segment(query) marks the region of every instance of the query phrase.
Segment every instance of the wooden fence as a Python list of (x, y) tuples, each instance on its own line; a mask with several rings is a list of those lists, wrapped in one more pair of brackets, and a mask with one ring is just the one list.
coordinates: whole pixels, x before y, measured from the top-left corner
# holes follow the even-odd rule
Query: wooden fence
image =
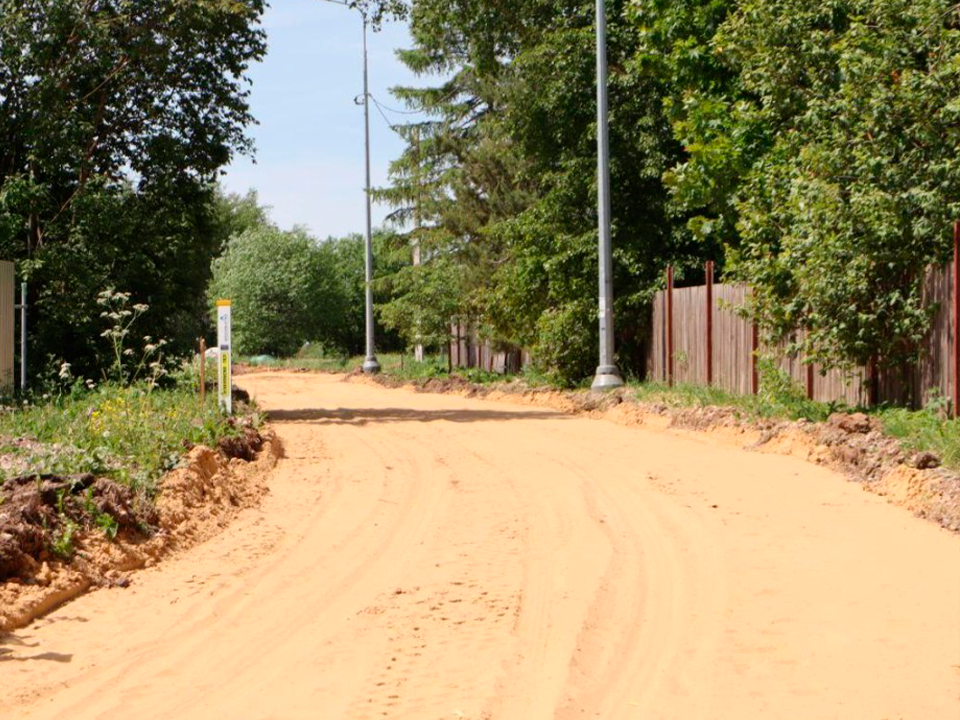
[(448, 349), (451, 367), (464, 368), (477, 368), (490, 372), (505, 374), (517, 373), (530, 362), (529, 354), (519, 348), (511, 347), (499, 347), (486, 340), (480, 338), (475, 325), (456, 324), (451, 326), (451, 341)]
[(756, 326), (736, 312), (746, 304), (749, 290), (743, 286), (712, 284), (712, 267), (708, 264), (706, 286), (673, 289), (672, 273), (668, 271), (667, 289), (657, 293), (652, 310), (652, 337), (647, 349), (646, 369), (648, 378), (665, 382), (709, 385), (740, 394), (758, 392), (757, 354), (770, 355), (795, 383), (804, 388), (808, 397), (822, 402), (841, 401), (851, 405), (867, 406), (885, 402), (920, 407), (936, 397), (950, 398), (954, 408), (960, 408), (960, 386), (955, 380), (960, 359), (960, 346), (955, 341), (960, 315), (960, 298), (955, 291), (960, 270), (960, 235), (958, 231), (955, 259), (951, 266), (929, 269), (922, 286), (925, 305), (935, 308), (933, 324), (922, 346), (919, 361), (911, 367), (877, 372), (873, 367), (860, 367), (846, 374), (836, 370), (824, 371), (816, 364), (805, 362), (802, 355), (787, 353), (785, 344), (772, 348), (760, 347)]

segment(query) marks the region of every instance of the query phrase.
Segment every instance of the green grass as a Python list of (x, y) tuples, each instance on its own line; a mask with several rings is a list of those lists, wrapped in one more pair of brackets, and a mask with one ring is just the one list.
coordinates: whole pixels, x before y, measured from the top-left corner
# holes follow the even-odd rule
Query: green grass
[[(806, 419), (815, 422), (823, 422), (834, 412), (852, 410), (842, 405), (814, 402), (806, 399), (798, 389), (776, 392), (763, 392), (758, 395), (740, 395), (715, 388), (690, 385), (667, 386), (661, 383), (642, 383), (630, 386), (639, 401), (660, 404), (675, 408), (716, 406), (733, 408), (746, 419), (759, 419), (763, 418), (787, 420)], [(885, 434), (898, 439), (906, 452), (931, 451), (937, 455), (945, 467), (960, 471), (960, 420), (946, 418), (942, 404), (934, 403), (925, 409), (917, 411), (904, 408), (884, 407), (870, 409), (855, 408), (879, 419)]]
[[(349, 357), (327, 356), (319, 346), (307, 346), (291, 358), (272, 358), (240, 357), (239, 362), (261, 367), (292, 369), (304, 369), (314, 371), (348, 373), (361, 368), (365, 359), (363, 355)], [(383, 353), (376, 355), (383, 374), (411, 381), (448, 376), (448, 366), (445, 355), (429, 355), (421, 362), (416, 361), (412, 354), (392, 353)], [(516, 376), (506, 376), (474, 368), (455, 369), (454, 374), (474, 383), (485, 384), (509, 380)], [(531, 384), (540, 385), (546, 381), (530, 373), (524, 376)]]
[(882, 422), (885, 433), (900, 440), (902, 447), (908, 451), (931, 451), (939, 456), (944, 466), (956, 470), (960, 470), (960, 421), (953, 419), (946, 419), (942, 413), (942, 409), (934, 405), (917, 412), (901, 408), (882, 408), (874, 411)]
[(791, 391), (770, 391), (755, 395), (741, 395), (717, 388), (692, 385), (677, 385), (672, 387), (660, 382), (647, 382), (629, 385), (640, 402), (664, 404), (669, 407), (704, 407), (711, 406), (730, 407), (743, 414), (744, 418), (755, 419), (764, 418), (790, 420), (805, 419), (815, 422), (823, 422), (833, 412), (839, 410), (841, 406), (811, 401), (802, 395)]
[[(365, 356), (342, 357), (338, 356), (328, 356), (304, 350), (292, 357), (286, 358), (275, 358), (267, 356), (242, 356), (238, 358), (238, 362), (256, 367), (291, 369), (301, 369), (322, 372), (348, 373), (361, 367)], [(392, 373), (400, 368), (401, 362), (399, 354), (385, 354), (377, 356), (384, 372)]]
[(185, 382), (185, 386), (150, 391), (146, 385), (122, 386), (106, 384), (88, 392), (80, 391), (31, 404), (9, 407), (0, 411), (0, 480), (19, 475), (38, 473), (72, 474), (89, 473), (111, 478), (147, 494), (155, 492), (157, 478), (177, 464), (188, 448), (197, 444), (215, 445), (219, 438), (238, 432), (218, 410), (214, 394), (209, 392), (202, 408), (196, 390)]

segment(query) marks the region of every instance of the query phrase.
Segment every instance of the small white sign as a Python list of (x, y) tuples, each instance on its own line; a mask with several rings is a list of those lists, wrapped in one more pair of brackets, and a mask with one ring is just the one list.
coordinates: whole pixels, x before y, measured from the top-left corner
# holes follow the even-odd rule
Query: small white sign
[(232, 309), (230, 300), (217, 300), (217, 311), (218, 321), (217, 325), (218, 375), (218, 398), (221, 409), (227, 414), (232, 414), (232, 370), (231, 333)]

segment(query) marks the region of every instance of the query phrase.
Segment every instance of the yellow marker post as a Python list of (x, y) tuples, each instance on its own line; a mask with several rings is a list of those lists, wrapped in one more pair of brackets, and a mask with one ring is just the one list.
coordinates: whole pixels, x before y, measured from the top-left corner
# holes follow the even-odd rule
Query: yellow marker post
[(232, 347), (231, 342), (232, 308), (230, 300), (217, 300), (217, 311), (218, 321), (217, 325), (218, 363), (218, 395), (220, 408), (227, 414), (232, 414)]

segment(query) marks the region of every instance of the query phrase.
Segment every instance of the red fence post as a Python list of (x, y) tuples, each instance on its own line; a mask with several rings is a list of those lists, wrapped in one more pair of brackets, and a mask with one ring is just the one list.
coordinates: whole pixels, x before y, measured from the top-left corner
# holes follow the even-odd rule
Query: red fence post
[(960, 411), (960, 220), (954, 223), (954, 253), (953, 268), (952, 306), (953, 316), (952, 320), (953, 332), (952, 364), (953, 374), (952, 394), (953, 416), (957, 418)]
[(751, 390), (754, 395), (759, 393), (758, 353), (759, 347), (759, 329), (757, 323), (753, 321), (751, 331), (751, 358), (750, 362), (751, 366)]
[(713, 293), (714, 271), (714, 261), (707, 261), (706, 266), (706, 382), (708, 386), (712, 385), (713, 379)]
[(667, 289), (666, 302), (667, 306), (666, 317), (667, 343), (667, 378), (669, 387), (674, 385), (674, 369), (673, 304), (673, 289), (674, 283), (673, 270), (672, 266), (667, 266)]
[(868, 366), (868, 405), (873, 408), (878, 404), (879, 396), (879, 381), (878, 360), (877, 356), (872, 356), (869, 361)]

